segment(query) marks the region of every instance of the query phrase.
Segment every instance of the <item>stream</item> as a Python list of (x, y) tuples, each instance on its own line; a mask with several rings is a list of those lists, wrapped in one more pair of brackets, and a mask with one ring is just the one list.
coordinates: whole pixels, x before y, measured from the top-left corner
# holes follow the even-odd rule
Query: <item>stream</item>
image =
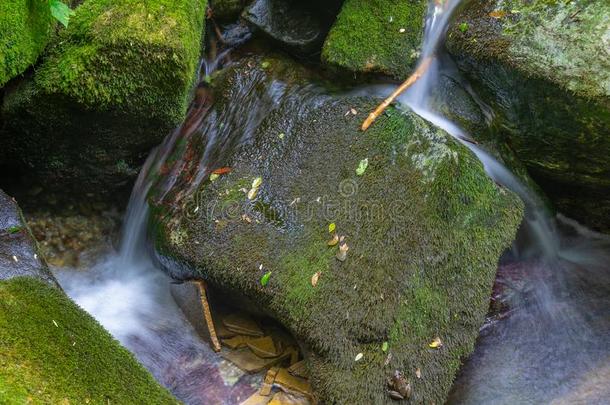
[[(562, 216), (552, 216), (538, 196), (489, 153), (469, 140), (470, 135), (435, 111), (431, 101), (431, 94), (441, 75), (454, 70), (441, 48), (449, 20), (461, 1), (450, 1), (444, 3), (431, 1), (421, 59), (433, 58), (423, 77), (397, 100), (401, 108), (412, 110), (426, 120), (443, 129), (466, 146), (477, 156), (492, 179), (520, 196), (526, 207), (526, 216), (514, 246), (501, 260), (492, 301), (503, 308), (492, 313), (482, 328), (473, 354), (466, 359), (447, 403), (458, 404), (575, 403), (602, 404), (610, 397), (610, 316), (610, 240)], [(211, 117), (206, 108), (207, 89), (203, 83), (198, 89), (185, 123), (151, 153), (134, 187), (124, 222), (120, 247), (85, 272), (64, 269), (56, 271), (56, 276), (68, 295), (107, 328), (165, 386), (178, 398), (188, 404), (239, 403), (257, 390), (262, 378), (259, 374), (248, 375), (215, 353), (196, 333), (174, 301), (170, 292), (171, 280), (154, 261), (146, 235), (148, 208), (146, 200), (154, 178), (181, 141), (197, 136), (205, 137), (205, 150), (192, 181), (194, 188), (210, 173), (208, 169), (226, 153), (245, 140), (261, 121), (279, 89), (269, 89), (270, 100), (260, 100), (258, 105), (229, 105), (226, 117)], [(356, 89), (349, 93), (385, 97), (394, 89), (391, 85), (375, 85)], [(202, 66), (202, 77), (221, 67), (226, 52)], [(166, 181), (170, 184), (185, 167), (178, 162), (173, 164)], [(228, 120), (237, 121), (229, 129), (215, 125)]]

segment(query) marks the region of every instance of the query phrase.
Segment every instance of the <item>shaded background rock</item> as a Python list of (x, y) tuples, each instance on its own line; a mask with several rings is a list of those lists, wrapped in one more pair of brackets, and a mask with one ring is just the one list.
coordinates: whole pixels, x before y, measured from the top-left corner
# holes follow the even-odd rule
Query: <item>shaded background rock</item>
[(527, 168), (532, 177), (548, 195), (558, 210), (597, 230), (608, 232), (610, 227), (610, 66), (609, 62), (610, 8), (606, 2), (554, 2), (539, 1), (527, 2), (519, 0), (511, 3), (471, 1), (457, 18), (449, 34), (448, 47), (461, 69), (480, 95), (497, 114), (499, 141), (506, 143)]
[[(462, 357), (470, 352), (485, 314), (499, 255), (510, 245), (522, 215), (522, 204), (515, 196), (490, 181), (476, 157), (449, 136), (412, 114), (392, 109), (366, 134), (359, 133), (360, 116), (374, 106), (373, 100), (329, 96), (296, 74), (293, 65), (268, 57), (263, 69), (261, 59), (250, 59), (219, 74), (213, 82), (218, 98), (202, 132), (178, 148), (164, 173), (172, 173), (171, 166), (180, 167), (177, 177), (162, 177), (151, 197), (153, 234), (158, 255), (170, 275), (178, 279), (204, 279), (216, 287), (242, 297), (281, 322), (295, 335), (307, 357), (313, 387), (321, 401), (329, 403), (381, 403), (392, 402), (386, 391), (386, 377), (401, 369), (413, 385), (413, 402), (444, 401)], [(198, 178), (198, 162), (203, 153), (217, 158), (205, 163), (210, 171), (216, 166), (231, 166), (233, 171), (212, 182), (190, 183)], [(345, 236), (349, 249), (345, 263), (336, 259), (337, 247), (328, 247), (328, 224), (334, 221), (339, 235)], [(250, 202), (245, 193), (257, 176), (263, 179), (256, 198)], [(206, 139), (238, 147), (235, 151), (206, 146)], [(364, 157), (370, 162), (362, 177), (354, 172)], [(445, 344), (436, 351), (427, 346), (438, 335)], [(267, 271), (272, 271), (268, 285), (262, 287), (260, 279)], [(250, 104), (255, 100), (270, 110), (254, 111)], [(220, 112), (231, 100), (240, 99), (240, 105)], [(322, 273), (315, 287), (310, 282), (316, 272)], [(390, 357), (382, 350), (383, 341), (388, 341)], [(418, 367), (425, 377), (417, 380), (414, 373)], [(358, 353), (364, 353), (361, 362), (353, 361)], [(187, 160), (179, 160), (186, 150)]]
[(341, 1), (336, 0), (327, 2), (319, 1), (284, 0), (254, 0), (246, 9), (242, 15), (245, 20), (275, 41), (289, 50), (303, 55), (307, 55), (319, 53), (323, 41), (341, 5)]
[(158, 143), (182, 120), (191, 97), (191, 89), (197, 76), (206, 2), (191, 0), (172, 1), (162, 0), (132, 1), (89, 0), (77, 8), (68, 28), (62, 31), (34, 75), (7, 88), (2, 108), (4, 127), (0, 134), (0, 140), (3, 144), (0, 159), (34, 175), (46, 185), (58, 188), (72, 188), (80, 192), (108, 193), (125, 186), (133, 179), (149, 150)]
[(36, 241), (31, 233), (15, 200), (0, 190), (0, 280), (5, 280), (17, 277), (26, 276), (39, 279), (58, 288), (58, 285), (48, 268), (43, 256), (41, 255)]

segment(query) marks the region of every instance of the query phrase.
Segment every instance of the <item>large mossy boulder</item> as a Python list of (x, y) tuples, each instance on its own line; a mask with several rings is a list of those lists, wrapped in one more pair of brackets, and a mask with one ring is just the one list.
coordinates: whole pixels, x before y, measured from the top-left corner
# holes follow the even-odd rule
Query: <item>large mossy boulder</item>
[[(301, 81), (295, 67), (275, 59), (247, 60), (222, 72), (213, 81), (216, 99), (208, 118), (207, 133), (202, 133), (179, 145), (188, 160), (174, 154), (167, 162), (181, 168), (178, 177), (166, 182), (163, 175), (151, 195), (151, 220), (156, 250), (168, 273), (177, 279), (200, 279), (282, 322), (296, 337), (304, 351), (316, 394), (322, 403), (378, 404), (391, 403), (385, 380), (397, 370), (404, 372), (413, 387), (413, 403), (443, 403), (462, 358), (470, 353), (485, 315), (499, 257), (512, 241), (522, 216), (522, 204), (516, 196), (489, 180), (476, 156), (448, 135), (412, 113), (392, 108), (365, 134), (358, 130), (362, 118), (376, 104), (376, 100), (329, 95)], [(232, 166), (231, 173), (193, 185), (201, 152), (216, 158), (205, 164), (211, 170), (221, 166)], [(349, 248), (343, 262), (340, 247), (327, 244), (335, 232)], [(222, 146), (239, 145), (231, 154), (225, 149), (206, 149), (206, 138)], [(444, 344), (436, 350), (428, 346), (438, 336)], [(270, 274), (267, 284), (260, 282), (264, 274)], [(311, 285), (314, 274), (320, 275), (315, 286)], [(188, 187), (195, 187), (188, 198)], [(381, 349), (388, 342), (388, 353)], [(329, 233), (330, 223), (337, 228)], [(169, 166), (161, 172), (172, 173)]]
[(58, 286), (56, 282), (39, 250), (37, 243), (32, 234), (28, 226), (16, 201), (0, 190), (0, 280), (6, 280), (17, 277), (25, 276), (37, 278), (55, 286)]
[(183, 118), (190, 100), (192, 86), (197, 74), (206, 1), (192, 0), (89, 0), (77, 8), (68, 28), (64, 30), (33, 77), (8, 89), (3, 106), (5, 125), (2, 137), (4, 158), (18, 161), (49, 185), (71, 185), (79, 191), (109, 192), (131, 180), (151, 147), (159, 143)]
[(0, 281), (0, 402), (7, 404), (35, 403), (40, 404), (128, 404), (132, 403), (161, 404), (171, 404), (178, 403), (136, 360), (131, 354), (88, 314), (68, 298), (62, 291), (34, 278), (19, 277), (9, 280)]
[(382, 73), (400, 79), (406, 79), (418, 58), (422, 41), (427, 4), (425, 0), (400, 1), (396, 0), (346, 0), (325, 42), (322, 53), (322, 59), (326, 64), (359, 73)]
[(496, 112), (500, 141), (505, 142), (525, 165), (532, 176), (549, 196), (558, 210), (598, 230), (610, 232), (610, 3), (602, 1), (573, 1), (569, 2), (538, 0), (534, 1), (516, 0), (508, 2), (475, 0), (469, 3), (456, 19), (448, 37), (448, 48), (478, 93)]
[(0, 4), (0, 87), (14, 77), (22, 73), (35, 62), (46, 46), (52, 34), (55, 23), (51, 14), (48, 1), (16, 0), (3, 0)]

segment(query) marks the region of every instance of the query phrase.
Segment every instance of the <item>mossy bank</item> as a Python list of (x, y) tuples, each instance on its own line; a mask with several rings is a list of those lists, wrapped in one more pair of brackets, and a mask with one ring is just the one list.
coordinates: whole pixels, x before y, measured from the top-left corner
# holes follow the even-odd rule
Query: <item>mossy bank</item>
[(0, 403), (7, 404), (36, 403), (41, 404), (124, 404), (131, 403), (168, 404), (179, 403), (165, 389), (158, 385), (151, 375), (136, 361), (134, 357), (113, 338), (90, 316), (64, 295), (62, 291), (34, 278), (21, 277), (0, 282)]
[(607, 2), (586, 0), (569, 2), (541, 0), (527, 2), (522, 0), (482, 2), (477, 0), (468, 3), (465, 8), (457, 17), (448, 37), (448, 49), (455, 57), (460, 68), (474, 85), (475, 89), (496, 113), (499, 141), (507, 144), (560, 211), (597, 230), (610, 231), (610, 114), (610, 53), (608, 43), (610, 36), (610, 6)]
[(136, 0), (88, 0), (75, 9), (68, 28), (61, 32), (33, 76), (7, 89), (2, 110), (5, 122), (2, 138), (4, 159), (17, 162), (40, 177), (46, 183), (64, 186), (77, 184), (80, 191), (108, 192), (131, 180), (151, 147), (159, 143), (183, 118), (190, 100), (192, 86), (197, 77), (206, 2), (195, 0)]
[[(225, 115), (213, 128), (241, 128), (250, 101), (273, 96), (265, 113), (253, 112), (258, 121), (250, 121), (252, 132), (240, 140), (241, 147), (212, 164), (232, 167), (233, 172), (203, 183), (190, 197), (183, 197), (192, 177), (191, 163), (199, 161), (197, 145), (188, 146), (191, 157), (171, 189), (165, 195), (161, 180), (150, 197), (153, 209), (151, 218), (158, 257), (172, 276), (179, 279), (205, 279), (213, 285), (241, 297), (287, 326), (302, 344), (316, 394), (323, 403), (391, 403), (385, 380), (396, 370), (404, 371), (413, 388), (412, 403), (443, 403), (462, 358), (471, 351), (488, 306), (488, 300), (499, 256), (511, 244), (522, 216), (522, 205), (518, 198), (489, 179), (475, 156), (452, 138), (411, 113), (391, 109), (365, 134), (358, 130), (362, 118), (375, 105), (375, 100), (330, 96), (320, 89), (302, 84), (291, 65), (273, 58), (247, 60), (214, 78), (218, 107), (240, 95), (244, 109)], [(330, 223), (349, 248), (345, 261), (338, 260), (339, 247), (328, 245)], [(245, 194), (259, 176), (262, 180), (252, 201)], [(427, 345), (439, 336), (444, 346), (433, 350)], [(263, 286), (260, 279), (270, 271), (269, 283)], [(314, 288), (311, 279), (315, 273), (320, 275)], [(388, 342), (388, 352), (383, 351), (384, 342)], [(422, 379), (414, 374), (420, 368)], [(357, 175), (357, 167), (366, 168)]]

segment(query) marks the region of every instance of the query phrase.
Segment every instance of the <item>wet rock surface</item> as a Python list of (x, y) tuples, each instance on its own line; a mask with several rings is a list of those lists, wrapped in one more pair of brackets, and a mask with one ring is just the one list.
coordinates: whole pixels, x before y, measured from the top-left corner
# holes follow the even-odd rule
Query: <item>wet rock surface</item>
[(338, 10), (338, 5), (333, 5), (332, 1), (324, 7), (315, 7), (317, 2), (311, 2), (295, 0), (255, 0), (242, 14), (243, 18), (275, 41), (291, 50), (301, 54), (312, 54), (319, 51), (334, 17), (333, 10)]
[(7, 280), (12, 278), (25, 276), (40, 279), (54, 286), (58, 286), (47, 265), (39, 251), (38, 246), (15, 200), (0, 190), (0, 280)]
[(460, 68), (479, 94), (491, 107), (497, 116), (498, 140), (506, 144), (527, 168), (532, 177), (548, 195), (559, 211), (597, 230), (608, 232), (610, 228), (610, 182), (610, 75), (610, 70), (607, 38), (610, 33), (610, 7), (602, 2), (586, 2), (550, 3), (542, 0), (528, 2), (519, 0), (511, 3), (496, 1), (471, 1), (456, 19), (449, 33), (447, 47), (456, 59)]
[[(412, 114), (392, 109), (365, 135), (358, 131), (361, 117), (374, 105), (371, 100), (331, 96), (308, 84), (290, 64), (274, 58), (245, 60), (214, 78), (216, 102), (203, 129), (178, 150), (151, 195), (153, 233), (159, 260), (175, 279), (204, 279), (279, 321), (293, 333), (304, 352), (315, 396), (325, 402), (392, 403), (387, 391), (387, 378), (396, 370), (403, 370), (412, 387), (412, 402), (444, 401), (462, 356), (470, 352), (485, 313), (499, 255), (512, 241), (523, 210), (517, 198), (488, 179), (476, 158), (447, 135)], [(196, 166), (203, 152), (215, 157), (208, 169)], [(208, 181), (204, 179), (215, 166), (233, 169)], [(237, 98), (241, 104), (225, 111), (214, 110)], [(269, 100), (263, 104), (267, 110), (252, 109), (251, 100)], [(206, 143), (211, 139), (231, 148), (218, 150)], [(442, 337), (443, 346), (429, 346), (436, 336)], [(329, 244), (334, 232), (340, 237), (336, 244)], [(417, 369), (426, 377), (414, 378)]]

